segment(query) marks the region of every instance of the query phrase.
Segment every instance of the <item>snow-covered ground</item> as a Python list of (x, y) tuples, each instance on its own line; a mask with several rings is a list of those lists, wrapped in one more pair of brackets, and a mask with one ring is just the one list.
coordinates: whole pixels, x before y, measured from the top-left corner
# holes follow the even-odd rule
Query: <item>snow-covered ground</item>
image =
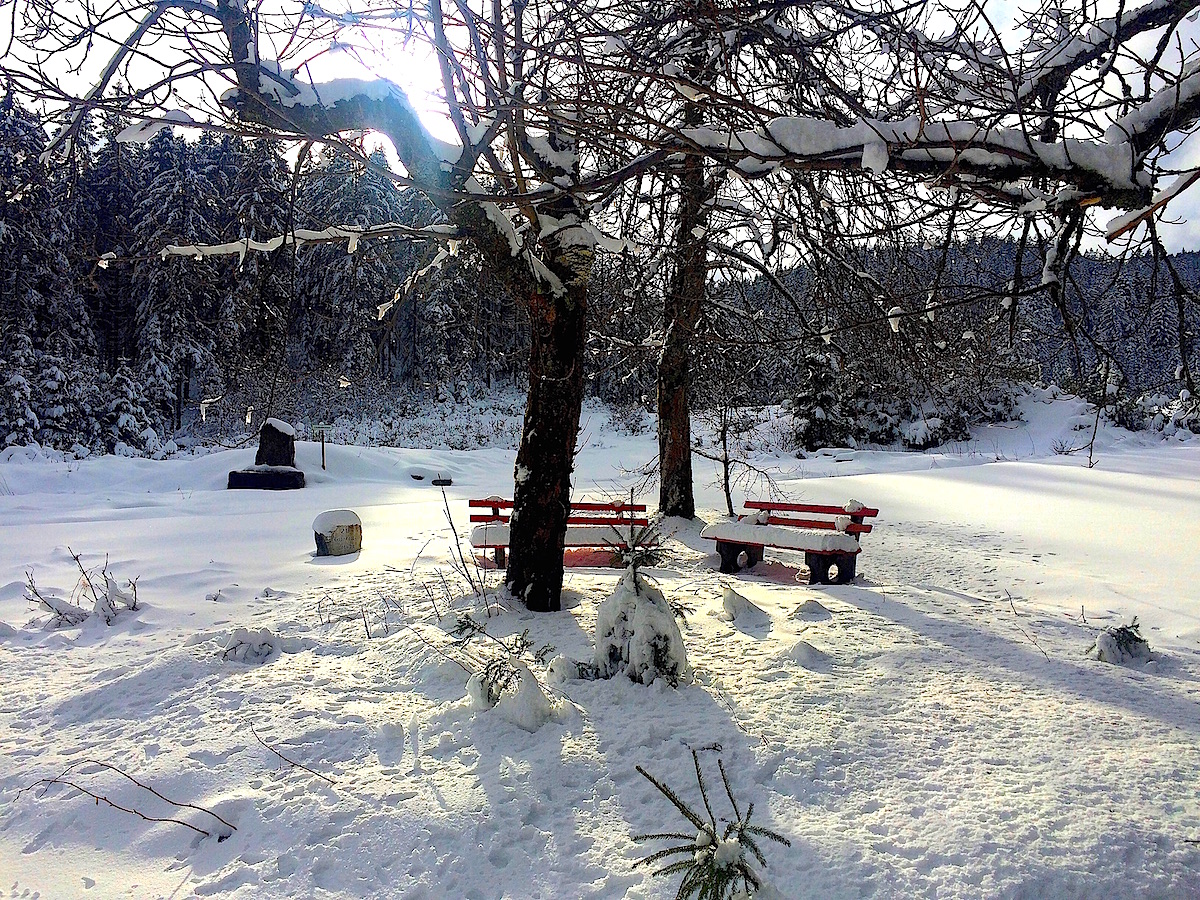
[[(730, 815), (715, 766), (722, 759), (739, 802), (755, 804), (755, 821), (787, 836), (791, 848), (766, 843), (767, 877), (784, 897), (1200, 897), (1200, 445), (1101, 429), (1094, 468), (1052, 449), (1086, 440), (1091, 421), (1078, 401), (1040, 396), (1025, 404), (1027, 423), (981, 429), (970, 443), (925, 453), (833, 450), (805, 459), (757, 455), (792, 497), (825, 504), (857, 499), (882, 510), (852, 585), (807, 588), (800, 555), (774, 550), (752, 573), (722, 577), (698, 523), (668, 522), (667, 556), (650, 572), (668, 598), (693, 608), (681, 626), (695, 680), (676, 689), (616, 679), (562, 683), (553, 719), (531, 734), (495, 712), (473, 709), (450, 637), (447, 592), (468, 607), (435, 474), (452, 475), (448, 507), (460, 536), (469, 532), (466, 498), (511, 491), (512, 453), (329, 447), (326, 472), (312, 442), (297, 449), (310, 486), (287, 493), (224, 490), (226, 472), (253, 462), (253, 448), (171, 460), (29, 461), (12, 452), (0, 466), (0, 885), (14, 897), (673, 897), (677, 880), (657, 879), (635, 861), (662, 844), (634, 842), (637, 833), (693, 829), (634, 767), (640, 765), (698, 805), (690, 748), (699, 748), (717, 816)], [(577, 660), (590, 659), (597, 606), (619, 582), (617, 569), (572, 568), (564, 613), (475, 615), (498, 638), (521, 633)], [(24, 595), (27, 571), (41, 591), (69, 598), (80, 581), (71, 550), (121, 583), (136, 578), (141, 609), (55, 631)], [(653, 434), (628, 438), (593, 423), (578, 459), (576, 496), (621, 496), (654, 452)], [(1112, 666), (1085, 656), (1099, 629), (1137, 616), (1156, 656), (1144, 666)], [(363, 520), (364, 549), (353, 557), (315, 558), (311, 523), (319, 511), (352, 508)], [(178, 818), (204, 831), (139, 818), (62, 785), (29, 789), (72, 768), (62, 779), (147, 816)], [(702, 517), (713, 522), (723, 502), (709, 463), (697, 460)], [(730, 621), (724, 605), (726, 585), (754, 604)], [(169, 806), (147, 789), (219, 814)], [(249, 643), (225, 653), (238, 629)]]

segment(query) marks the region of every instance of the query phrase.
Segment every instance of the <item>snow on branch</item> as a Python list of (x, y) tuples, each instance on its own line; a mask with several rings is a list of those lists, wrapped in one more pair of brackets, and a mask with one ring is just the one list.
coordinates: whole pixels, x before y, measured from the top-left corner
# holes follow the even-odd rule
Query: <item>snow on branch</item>
[(1146, 101), (1121, 118), (1106, 131), (1105, 140), (1112, 145), (1123, 141), (1134, 145), (1139, 152), (1145, 152), (1173, 131), (1182, 129), (1193, 124), (1200, 110), (1200, 69), (1193, 65), (1187, 69), (1179, 80), (1160, 89)]
[(1042, 49), (1025, 69), (1017, 94), (1021, 99), (1043, 90), (1056, 79), (1061, 79), (1099, 60), (1107, 53), (1115, 52), (1117, 46), (1128, 42), (1132, 37), (1164, 26), (1176, 24), (1190, 12), (1200, 6), (1200, 0), (1152, 0), (1131, 11), (1119, 10), (1118, 15), (1095, 22), (1078, 32), (1068, 32), (1061, 39)]
[(438, 224), (421, 228), (393, 223), (363, 227), (346, 225), (330, 226), (324, 229), (299, 229), (264, 240), (246, 239), (218, 244), (194, 245), (166, 245), (158, 254), (164, 260), (172, 256), (182, 256), (200, 259), (211, 256), (238, 255), (240, 263), (248, 252), (271, 252), (283, 246), (347, 242), (347, 253), (352, 254), (357, 251), (358, 244), (362, 239), (385, 237), (399, 237), (411, 240), (459, 240), (460, 234), (454, 225)]
[(1150, 204), (1113, 219), (1106, 225), (1105, 236), (1107, 241), (1112, 242), (1131, 232), (1139, 225), (1163, 209), (1176, 197), (1200, 179), (1200, 168), (1179, 175), (1166, 190), (1156, 193)]
[(730, 162), (739, 173), (751, 177), (767, 174), (781, 167), (816, 169), (863, 168), (879, 174), (889, 168), (934, 175), (952, 168), (963, 176), (985, 176), (992, 182), (1039, 176), (1058, 178), (1104, 194), (1143, 193), (1148, 186), (1148, 176), (1134, 170), (1134, 148), (1128, 143), (1068, 139), (1053, 143), (1037, 140), (1020, 128), (987, 127), (975, 121), (958, 120), (931, 122), (914, 116), (897, 121), (861, 119), (849, 126), (835, 126), (825, 119), (806, 117), (780, 117), (759, 128), (723, 135), (705, 127), (684, 130), (683, 136), (714, 157)]
[(218, 7), (207, 0), (161, 0), (152, 5), (125, 40), (120, 42), (94, 84), (82, 100), (76, 104), (65, 127), (46, 146), (41, 155), (42, 162), (50, 160), (59, 148), (65, 148), (70, 152), (77, 134), (87, 113), (99, 103), (102, 96), (122, 66), (138, 50), (141, 43), (169, 10), (175, 9), (214, 17), (218, 16)]

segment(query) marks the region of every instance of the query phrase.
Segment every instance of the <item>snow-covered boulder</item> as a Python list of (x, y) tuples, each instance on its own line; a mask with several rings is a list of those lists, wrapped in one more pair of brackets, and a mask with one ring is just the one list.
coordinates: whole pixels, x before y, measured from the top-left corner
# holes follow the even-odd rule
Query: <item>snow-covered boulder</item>
[(336, 509), (323, 512), (315, 518), (312, 525), (317, 549), (317, 556), (339, 556), (360, 552), (362, 544), (362, 529), (360, 517), (353, 511), (348, 509)]
[(631, 567), (626, 571), (611, 596), (601, 603), (597, 611), (595, 660), (599, 675), (606, 678), (621, 673), (640, 683), (650, 684), (661, 677), (673, 685), (690, 678), (690, 669), (682, 636), (671, 608), (660, 590)]
[(229, 472), (228, 489), (259, 489), (278, 490), (299, 489), (305, 486), (305, 474), (296, 467), (295, 450), (295, 429), (287, 423), (275, 418), (268, 418), (261, 428), (258, 448), (253, 466)]

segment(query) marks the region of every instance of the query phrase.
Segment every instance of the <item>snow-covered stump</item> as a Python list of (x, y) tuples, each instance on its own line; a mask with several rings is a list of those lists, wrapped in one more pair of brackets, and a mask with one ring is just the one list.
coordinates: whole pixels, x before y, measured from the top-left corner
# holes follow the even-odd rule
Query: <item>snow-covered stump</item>
[(690, 668), (683, 639), (672, 609), (660, 590), (631, 566), (626, 571), (612, 594), (600, 604), (597, 613), (595, 663), (599, 677), (608, 678), (624, 672), (631, 680), (650, 685), (660, 677), (675, 685), (690, 678)]
[(268, 418), (262, 427), (254, 466), (229, 472), (228, 489), (257, 489), (282, 490), (303, 488), (305, 484), (304, 473), (295, 467), (295, 431), (290, 425), (278, 419)]
[(352, 554), (361, 551), (362, 541), (362, 529), (360, 517), (353, 511), (348, 509), (336, 509), (323, 512), (315, 518), (312, 525), (317, 549), (316, 556), (339, 556)]
[(255, 460), (255, 466), (295, 467), (295, 432), (292, 426), (276, 418), (267, 418), (260, 431), (259, 444)]

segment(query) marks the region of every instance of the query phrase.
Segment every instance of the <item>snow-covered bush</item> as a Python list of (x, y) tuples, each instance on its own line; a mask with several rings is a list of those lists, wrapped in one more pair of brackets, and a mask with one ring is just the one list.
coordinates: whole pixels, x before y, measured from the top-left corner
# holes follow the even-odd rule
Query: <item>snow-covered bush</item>
[(1095, 659), (1113, 664), (1139, 663), (1149, 661), (1152, 657), (1149, 644), (1141, 635), (1137, 617), (1130, 624), (1106, 628), (1098, 634), (1095, 641), (1089, 650), (1088, 655)]
[(690, 678), (690, 669), (682, 636), (672, 608), (660, 590), (637, 571), (636, 567), (630, 566), (625, 572), (612, 594), (600, 604), (597, 613), (595, 664), (600, 677), (608, 678), (623, 673), (633, 680), (645, 684), (651, 684), (661, 677), (673, 686)]
[(484, 673), (473, 673), (467, 681), (467, 692), (473, 707), (478, 710), (494, 709), (503, 718), (516, 726), (532, 733), (555, 717), (556, 708), (546, 695), (538, 679), (524, 662), (514, 656), (505, 661), (510, 674), (501, 690), (496, 694), (496, 682), (488, 681)]
[(1176, 395), (1169, 395), (1161, 393), (1150, 393), (1141, 395), (1137, 402), (1145, 428), (1162, 434), (1166, 436), (1187, 439), (1200, 432), (1200, 397), (1195, 396), (1185, 387)]
[(38, 604), (39, 609), (52, 613), (47, 625), (54, 628), (78, 626), (95, 617), (101, 619), (107, 625), (112, 625), (122, 610), (137, 610), (139, 606), (135, 579), (126, 582), (126, 587), (120, 586), (108, 570), (107, 563), (98, 571), (85, 569), (77, 554), (75, 560), (80, 572), (80, 578), (70, 600), (58, 596), (52, 591), (38, 588), (31, 571), (26, 573), (26, 598)]
[[(470, 661), (476, 668), (467, 680), (466, 691), (473, 708), (480, 711), (494, 709), (503, 718), (531, 733), (555, 716), (556, 707), (546, 696), (542, 685), (525, 659), (542, 666), (555, 648), (547, 644), (536, 648), (527, 630), (507, 638), (499, 638), (489, 633), (484, 625), (468, 614), (459, 614), (455, 631), (458, 649), (468, 652)], [(482, 646), (482, 658), (476, 653), (470, 653), (472, 642)]]
[(221, 658), (247, 664), (254, 665), (267, 662), (278, 656), (283, 650), (280, 638), (264, 627), (256, 630), (238, 627), (229, 637)]
[(655, 875), (668, 876), (682, 873), (683, 877), (676, 895), (677, 900), (695, 897), (701, 900), (736, 900), (757, 896), (764, 899), (778, 895), (764, 880), (751, 861), (765, 868), (766, 860), (757, 842), (761, 837), (790, 847), (788, 839), (774, 831), (751, 823), (753, 804), (748, 805), (743, 813), (734, 795), (723, 763), (718, 758), (718, 766), (726, 793), (733, 811), (733, 817), (723, 828), (719, 828), (702, 774), (697, 751), (692, 752), (698, 786), (707, 818), (691, 807), (671, 788), (650, 774), (639, 765), (636, 769), (669, 800), (695, 830), (634, 835), (634, 841), (664, 840), (681, 842), (655, 852), (637, 861), (634, 865), (646, 865), (677, 856), (683, 857), (654, 871)]

